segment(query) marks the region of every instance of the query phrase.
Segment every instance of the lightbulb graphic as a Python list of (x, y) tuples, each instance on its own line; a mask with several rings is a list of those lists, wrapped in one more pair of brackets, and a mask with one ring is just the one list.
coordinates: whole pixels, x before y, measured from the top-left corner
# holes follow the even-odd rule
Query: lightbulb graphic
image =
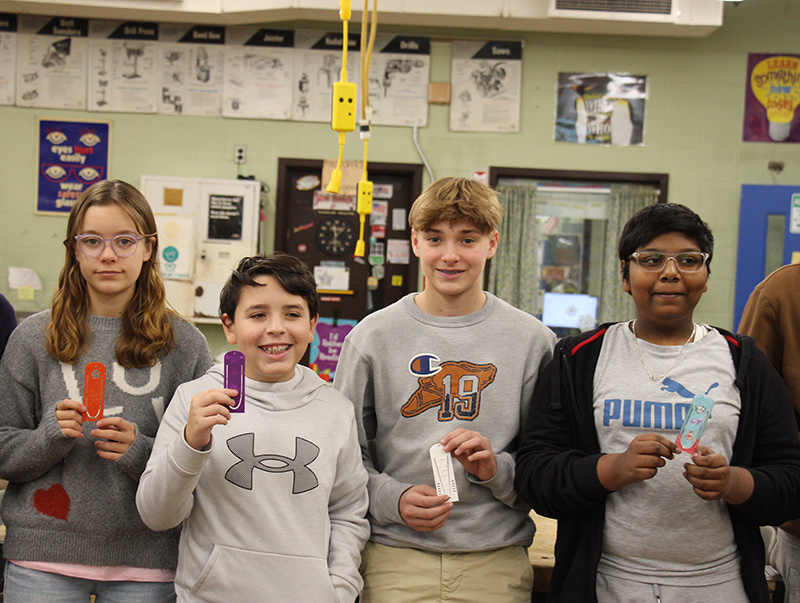
[(792, 56), (773, 56), (763, 60), (756, 64), (751, 73), (751, 89), (758, 100), (766, 109), (769, 126), (769, 137), (776, 142), (781, 142), (789, 137), (795, 110), (800, 102), (800, 59)]

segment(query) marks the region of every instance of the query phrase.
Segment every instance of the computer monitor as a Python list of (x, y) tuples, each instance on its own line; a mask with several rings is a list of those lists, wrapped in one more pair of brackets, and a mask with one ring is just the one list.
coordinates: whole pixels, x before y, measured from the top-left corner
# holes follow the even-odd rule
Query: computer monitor
[(585, 331), (592, 328), (596, 325), (597, 307), (598, 301), (596, 297), (583, 294), (576, 294), (545, 292), (542, 321), (546, 326), (555, 327), (577, 328)]

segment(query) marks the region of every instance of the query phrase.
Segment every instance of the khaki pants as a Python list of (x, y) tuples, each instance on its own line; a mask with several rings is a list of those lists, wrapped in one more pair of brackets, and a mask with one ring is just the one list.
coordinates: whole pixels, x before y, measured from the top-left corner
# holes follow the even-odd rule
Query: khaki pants
[(394, 547), (368, 542), (362, 554), (361, 572), (364, 579), (364, 588), (361, 595), (360, 603), (488, 603), (530, 603), (533, 583), (533, 572), (526, 548), (521, 546), (513, 546), (490, 551), (452, 554), (441, 554), (412, 549)]

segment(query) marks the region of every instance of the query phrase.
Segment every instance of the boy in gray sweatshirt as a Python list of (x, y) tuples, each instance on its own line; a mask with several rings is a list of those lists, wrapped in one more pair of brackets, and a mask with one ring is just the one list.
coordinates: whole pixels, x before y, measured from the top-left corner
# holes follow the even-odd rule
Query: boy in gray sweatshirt
[[(540, 321), (481, 289), (485, 262), (496, 254), (502, 210), (493, 189), (464, 178), (445, 178), (432, 183), (414, 203), (409, 216), (412, 246), (425, 276), (425, 289), (365, 318), (347, 335), (337, 367), (334, 386), (354, 402), (364, 463), (369, 475), (371, 538), (364, 551), (362, 603), (457, 600), (461, 602), (530, 603), (533, 572), (525, 548), (531, 544), (535, 529), (527, 506), (516, 498), (513, 488), (515, 454), (537, 376), (551, 358), (556, 336)], [(439, 443), (453, 458), (458, 503), (436, 493), (429, 449)]]
[(222, 365), (213, 366), (205, 376), (179, 387), (162, 423), (137, 493), (137, 505), (144, 522), (153, 530), (164, 530), (183, 523), (175, 585), (179, 601), (203, 602), (246, 601), (353, 603), (363, 585), (358, 570), (361, 550), (368, 537), (366, 473), (361, 461), (351, 403), (299, 362), (313, 337), (318, 315), (318, 299), (313, 275), (301, 261), (283, 253), (243, 259), (221, 292), (220, 314), (228, 343), (235, 344), (245, 356), (244, 412), (231, 413), (238, 390), (225, 388)]

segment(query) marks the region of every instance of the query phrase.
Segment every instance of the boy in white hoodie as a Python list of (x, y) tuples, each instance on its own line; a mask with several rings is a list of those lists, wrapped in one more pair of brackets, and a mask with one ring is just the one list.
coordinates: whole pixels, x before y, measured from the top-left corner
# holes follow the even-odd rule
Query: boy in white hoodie
[(318, 602), (353, 603), (363, 585), (358, 570), (362, 549), (368, 537), (366, 473), (362, 464), (352, 405), (343, 395), (330, 388), (309, 368), (297, 365), (314, 336), (319, 304), (313, 275), (301, 261), (284, 253), (242, 259), (220, 294), (220, 314), (227, 340), (245, 355), (244, 413), (230, 413), (237, 391), (224, 388), (222, 364), (212, 367), (203, 377), (179, 386), (167, 409), (137, 493), (137, 506), (144, 522), (153, 530), (165, 530), (183, 523), (175, 585), (179, 601), (212, 602), (223, 601)]

